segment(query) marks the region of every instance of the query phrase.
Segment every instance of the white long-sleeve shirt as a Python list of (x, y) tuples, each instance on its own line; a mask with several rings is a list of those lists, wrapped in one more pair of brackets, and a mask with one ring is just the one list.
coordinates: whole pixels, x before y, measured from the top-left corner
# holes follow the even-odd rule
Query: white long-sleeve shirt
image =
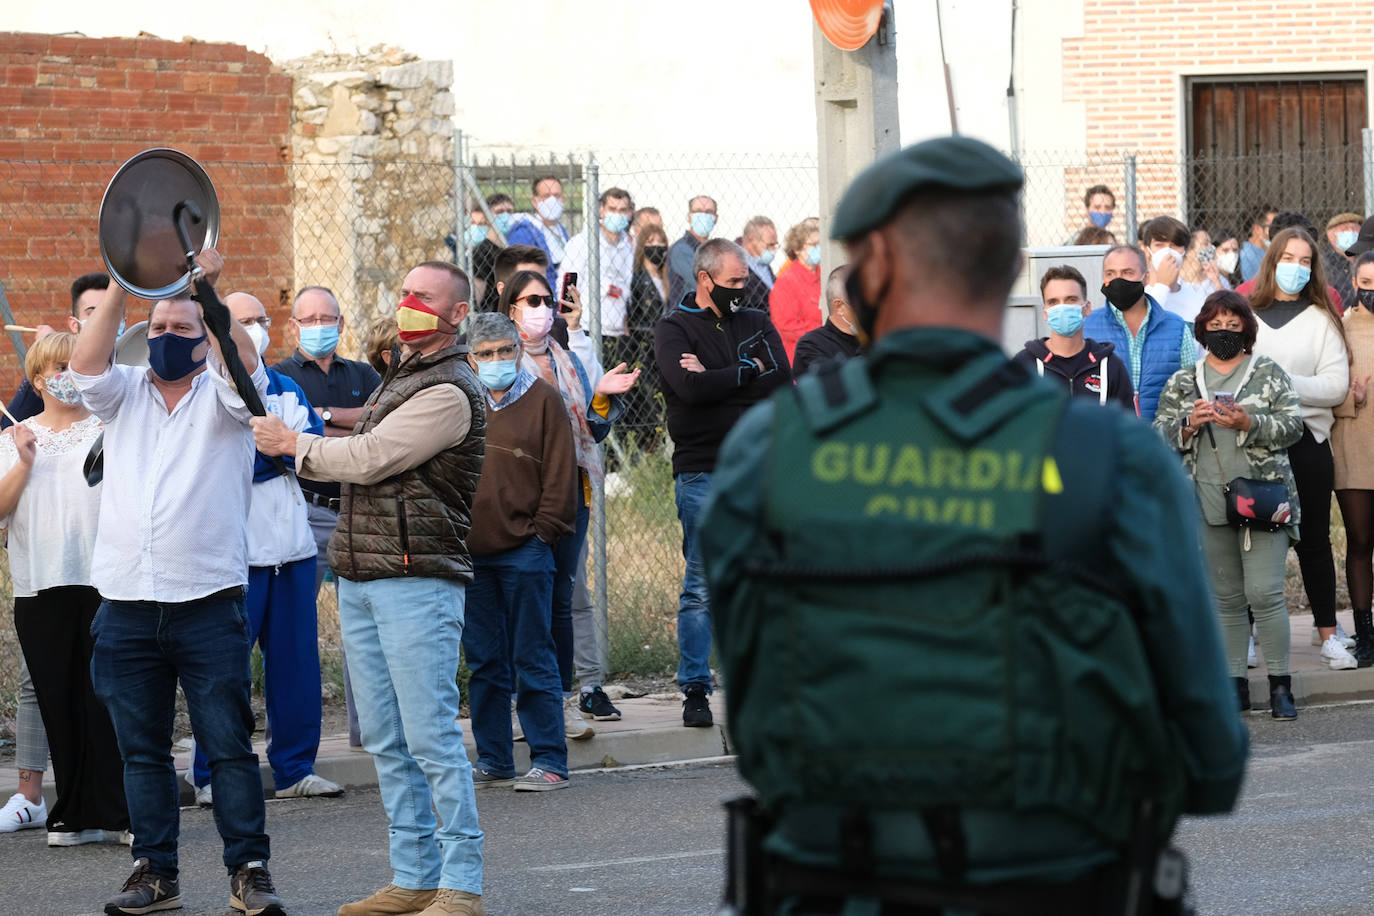
[(1346, 346), (1333, 320), (1323, 308), (1314, 303), (1278, 329), (1271, 328), (1262, 317), (1258, 319), (1258, 333), (1253, 352), (1270, 357), (1289, 374), (1300, 400), (1303, 419), (1317, 443), (1329, 438), (1334, 419), (1332, 408), (1343, 403), (1348, 393), (1350, 380)]
[[(193, 379), (191, 388), (169, 413), (151, 378), (151, 370), (114, 364), (95, 377), (70, 372), (88, 408), (105, 423), (104, 480), (91, 580), (102, 596), (110, 600), (178, 603), (199, 599), (231, 587), (248, 585), (247, 524), (255, 448), (249, 422), (251, 415), (212, 349), (207, 356), (207, 369)], [(266, 370), (260, 360), (251, 377), (260, 395), (266, 392)]]
[(599, 224), (586, 229), (569, 239), (560, 268), (561, 273), (575, 272), (579, 274), (579, 287), (583, 294), (584, 309), (583, 322), (586, 323), (586, 310), (594, 306), (587, 288), (588, 232), (595, 232), (600, 244), (599, 254), (600, 284), (600, 330), (602, 336), (620, 336), (626, 334), (626, 311), (633, 273), (634, 246), (627, 231), (622, 232), (614, 242), (608, 241)]

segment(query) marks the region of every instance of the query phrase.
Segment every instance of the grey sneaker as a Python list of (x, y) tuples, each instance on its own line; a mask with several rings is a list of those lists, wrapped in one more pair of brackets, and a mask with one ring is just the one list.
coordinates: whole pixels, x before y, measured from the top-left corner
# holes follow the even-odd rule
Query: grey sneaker
[(231, 877), (231, 890), (230, 907), (249, 916), (285, 916), (284, 906), (276, 893), (270, 876), (263, 861), (256, 860), (245, 863), (238, 868)]
[(105, 905), (104, 912), (110, 916), (120, 916), (127, 913), (133, 916), (160, 911), (180, 908), (182, 904), (178, 880), (153, 873), (149, 869), (149, 860), (141, 858), (135, 861), (135, 869), (123, 886), (122, 890)]
[(474, 766), (473, 775), (474, 788), (478, 790), (489, 788), (512, 786), (516, 781), (515, 777), (502, 777), (480, 767)]
[(306, 797), (341, 797), (344, 793), (344, 788), (314, 773), (310, 773), (289, 787), (275, 790), (274, 797), (279, 798)]
[(514, 781), (514, 791), (548, 791), (566, 788), (569, 783), (568, 777), (558, 775), (537, 767), (533, 767), (525, 775)]

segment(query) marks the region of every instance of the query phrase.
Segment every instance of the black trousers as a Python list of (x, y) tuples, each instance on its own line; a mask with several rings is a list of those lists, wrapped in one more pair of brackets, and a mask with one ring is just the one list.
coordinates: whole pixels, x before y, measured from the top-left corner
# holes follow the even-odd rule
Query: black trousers
[(93, 587), (67, 586), (41, 590), (36, 596), (14, 598), (15, 629), (31, 674), (41, 714), (48, 737), (58, 799), (49, 809), (48, 829), (52, 831), (77, 831), (87, 829), (126, 830), (129, 822), (123, 784), (123, 766), (110, 717), (91, 686), (91, 660), (94, 641), (89, 630), (102, 599)]
[(1296, 548), (1305, 591), (1313, 613), (1315, 625), (1319, 627), (1336, 627), (1335, 596), (1336, 579), (1329, 532), (1331, 502), (1334, 484), (1334, 465), (1329, 441), (1317, 443), (1309, 429), (1305, 429), (1302, 438), (1288, 449), (1288, 454), (1297, 486), (1300, 505), (1300, 541)]

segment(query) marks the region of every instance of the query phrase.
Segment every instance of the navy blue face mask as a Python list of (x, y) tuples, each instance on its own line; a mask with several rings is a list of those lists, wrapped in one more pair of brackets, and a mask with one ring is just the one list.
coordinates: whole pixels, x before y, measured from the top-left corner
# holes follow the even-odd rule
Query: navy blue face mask
[(206, 362), (205, 356), (195, 360), (193, 353), (198, 346), (206, 341), (206, 334), (195, 338), (185, 338), (170, 332), (166, 332), (158, 336), (148, 338), (149, 363), (155, 374), (165, 381), (176, 381), (189, 375)]

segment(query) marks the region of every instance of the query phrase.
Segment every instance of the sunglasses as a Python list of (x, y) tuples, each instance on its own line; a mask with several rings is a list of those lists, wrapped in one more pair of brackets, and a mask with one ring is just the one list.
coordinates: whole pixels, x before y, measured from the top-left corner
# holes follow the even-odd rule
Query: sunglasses
[(527, 303), (532, 307), (545, 307), (554, 308), (556, 304), (556, 299), (551, 295), (532, 294), (515, 300), (519, 303)]

